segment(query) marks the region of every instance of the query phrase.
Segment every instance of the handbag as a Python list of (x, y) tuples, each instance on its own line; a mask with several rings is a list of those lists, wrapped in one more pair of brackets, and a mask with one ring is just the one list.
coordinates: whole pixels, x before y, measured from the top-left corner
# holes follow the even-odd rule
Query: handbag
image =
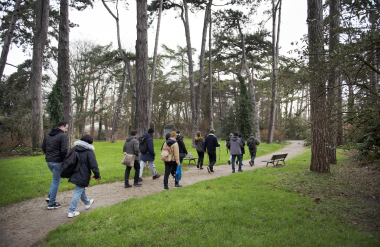
[(122, 161), (121, 160), (121, 164), (131, 167), (133, 167), (135, 159), (135, 155), (130, 155), (126, 153), (123, 154), (125, 154)]

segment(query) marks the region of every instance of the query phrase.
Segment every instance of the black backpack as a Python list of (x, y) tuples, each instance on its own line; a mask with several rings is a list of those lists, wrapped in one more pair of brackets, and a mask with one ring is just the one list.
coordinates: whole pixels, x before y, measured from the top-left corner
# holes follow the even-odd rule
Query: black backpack
[(255, 141), (254, 140), (250, 140), (248, 144), (250, 150), (254, 150), (255, 148)]
[(148, 152), (148, 148), (147, 137), (140, 137), (138, 138), (139, 144), (139, 146), (140, 152), (144, 154)]
[(61, 166), (60, 170), (60, 174), (61, 178), (70, 178), (79, 168), (79, 159), (80, 161), (79, 155), (75, 148), (75, 146), (66, 156)]

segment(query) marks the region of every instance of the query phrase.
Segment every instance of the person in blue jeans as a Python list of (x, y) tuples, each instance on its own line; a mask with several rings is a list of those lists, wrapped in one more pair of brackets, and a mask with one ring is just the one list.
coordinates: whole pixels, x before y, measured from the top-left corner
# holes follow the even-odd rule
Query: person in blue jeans
[(56, 209), (62, 206), (56, 202), (56, 197), (59, 187), (61, 178), (60, 175), (60, 168), (67, 153), (68, 149), (68, 142), (67, 137), (65, 133), (68, 127), (68, 122), (62, 121), (57, 124), (57, 127), (52, 128), (45, 136), (41, 147), (45, 154), (45, 159), (47, 163), (49, 169), (51, 170), (53, 177), (48, 196), (47, 195), (46, 201), (48, 204), (47, 210)]
[(231, 138), (230, 139), (230, 152), (232, 156), (232, 173), (235, 173), (235, 159), (237, 158), (239, 162), (239, 167), (238, 171), (240, 172), (244, 171), (241, 169), (242, 163), (242, 151), (243, 143), (237, 132), (235, 132), (233, 137)]
[(68, 217), (71, 218), (79, 215), (80, 213), (76, 211), (77, 205), (80, 199), (85, 205), (85, 209), (89, 209), (93, 203), (94, 199), (89, 200), (86, 194), (85, 189), (89, 184), (91, 177), (91, 170), (94, 174), (95, 180), (100, 180), (100, 174), (94, 151), (95, 147), (91, 145), (93, 142), (93, 138), (89, 135), (84, 135), (80, 140), (75, 142), (75, 147), (72, 148), (69, 153), (74, 152), (78, 152), (79, 160), (78, 162), (79, 168), (69, 179), (69, 183), (70, 182), (76, 185), (71, 203), (68, 212)]

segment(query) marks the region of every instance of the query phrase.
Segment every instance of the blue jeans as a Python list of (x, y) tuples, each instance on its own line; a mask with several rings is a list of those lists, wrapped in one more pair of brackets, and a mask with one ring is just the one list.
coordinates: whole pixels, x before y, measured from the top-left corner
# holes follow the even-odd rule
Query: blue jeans
[(157, 174), (156, 169), (154, 163), (154, 161), (146, 161), (141, 160), (140, 163), (140, 172), (139, 177), (142, 177), (143, 171), (143, 169), (146, 163), (147, 162), (149, 163), (151, 172), (152, 172), (152, 176), (155, 176)]
[(237, 158), (239, 162), (239, 170), (241, 170), (242, 162), (242, 156), (241, 154), (239, 155), (232, 155), (232, 170), (235, 171), (235, 159), (237, 156)]
[(56, 197), (59, 187), (61, 178), (60, 175), (60, 168), (63, 162), (47, 162), (48, 167), (51, 171), (53, 175), (53, 178), (49, 193), (50, 199), (49, 204), (50, 206), (55, 204)]
[(69, 213), (73, 213), (75, 210), (79, 201), (80, 198), (82, 201), (85, 205), (89, 205), (90, 204), (90, 200), (87, 197), (85, 191), (85, 187), (82, 187), (76, 186), (74, 192), (74, 194), (72, 199), (71, 204), (68, 211)]

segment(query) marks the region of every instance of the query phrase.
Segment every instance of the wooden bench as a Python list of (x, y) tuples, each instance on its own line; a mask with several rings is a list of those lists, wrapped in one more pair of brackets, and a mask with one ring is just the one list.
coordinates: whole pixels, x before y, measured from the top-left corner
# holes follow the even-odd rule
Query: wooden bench
[(193, 161), (194, 161), (194, 164), (196, 164), (198, 157), (193, 157), (192, 153), (188, 153), (184, 158), (183, 160), (189, 160), (189, 164), (190, 166), (190, 162)]
[[(272, 162), (273, 166), (277, 166), (278, 163), (282, 161), (284, 164), (285, 166), (285, 158), (287, 157), (288, 153), (284, 154), (277, 154), (273, 155), (271, 159), (270, 160), (262, 161), (263, 162), (267, 162), (266, 168), (270, 162), (271, 164)], [(275, 163), (276, 161), (276, 165)]]

